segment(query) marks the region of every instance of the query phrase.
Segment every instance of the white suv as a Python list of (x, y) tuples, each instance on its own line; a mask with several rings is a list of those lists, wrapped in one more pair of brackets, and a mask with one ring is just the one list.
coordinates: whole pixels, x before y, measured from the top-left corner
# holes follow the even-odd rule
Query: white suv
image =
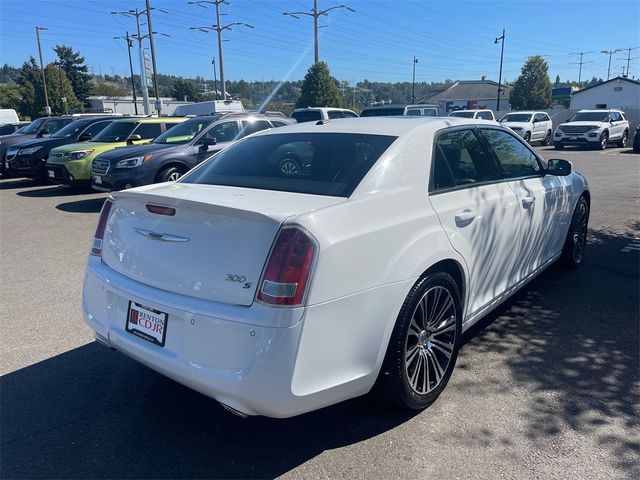
[(559, 150), (569, 145), (585, 146), (604, 150), (608, 144), (615, 141), (619, 147), (626, 147), (629, 134), (629, 122), (622, 111), (610, 109), (611, 110), (580, 110), (567, 122), (560, 125), (556, 128), (554, 136), (554, 147)]
[(552, 137), (552, 122), (548, 114), (544, 112), (528, 111), (521, 111), (507, 114), (500, 119), (500, 124), (509, 128), (515, 132), (529, 143), (536, 141), (540, 141), (544, 145), (549, 145)]
[(448, 116), (457, 117), (461, 117), (466, 118), (487, 120), (492, 121), (496, 121), (493, 111), (486, 109), (470, 109), (466, 110), (459, 110), (451, 112)]
[(354, 118), (359, 116), (356, 113), (348, 109), (327, 107), (309, 107), (305, 108), (295, 109), (292, 113), (291, 117), (295, 119), (299, 123), (344, 118)]

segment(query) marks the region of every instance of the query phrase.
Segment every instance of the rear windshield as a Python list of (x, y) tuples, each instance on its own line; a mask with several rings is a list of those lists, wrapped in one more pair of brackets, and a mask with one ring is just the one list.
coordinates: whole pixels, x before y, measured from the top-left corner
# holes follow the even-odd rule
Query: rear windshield
[(529, 122), (531, 118), (532, 114), (515, 113), (517, 114), (508, 114), (503, 117), (500, 121), (501, 123), (504, 122)]
[(361, 117), (384, 116), (400, 116), (404, 115), (404, 107), (391, 107), (389, 108), (382, 108), (366, 109), (361, 112)]
[(321, 112), (316, 110), (314, 111), (305, 111), (293, 112), (292, 117), (299, 123), (301, 123), (313, 121), (317, 121), (322, 119)]
[(449, 116), (460, 117), (469, 118), (473, 118), (474, 116), (474, 112), (464, 111), (456, 111), (451, 113), (450, 112)]
[(205, 164), (183, 177), (182, 182), (189, 183), (231, 186), (332, 196), (349, 197), (372, 166), (397, 137), (381, 135), (334, 133), (291, 133), (263, 135), (249, 138), (226, 149), (214, 156)]
[(122, 142), (126, 140), (139, 123), (135, 122), (121, 122), (115, 121), (110, 124), (91, 140), (93, 142)]

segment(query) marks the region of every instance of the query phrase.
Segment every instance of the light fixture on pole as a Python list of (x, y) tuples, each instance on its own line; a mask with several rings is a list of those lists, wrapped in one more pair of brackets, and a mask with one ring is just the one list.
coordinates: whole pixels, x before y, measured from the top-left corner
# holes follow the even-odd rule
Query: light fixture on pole
[(216, 100), (218, 99), (217, 92), (217, 78), (215, 61), (215, 57), (212, 57), (212, 59), (211, 63), (213, 67), (214, 81), (214, 100)]
[(351, 12), (356, 12), (356, 10), (345, 5), (338, 5), (322, 10), (318, 10), (318, 5), (317, 0), (314, 0), (314, 6), (310, 13), (297, 11), (295, 12), (285, 12), (283, 15), (292, 17), (296, 19), (300, 19), (300, 16), (308, 16), (313, 17), (314, 21), (314, 62), (316, 65), (319, 61), (319, 51), (318, 18), (321, 16), (328, 16), (328, 12), (337, 9), (345, 9)]
[(415, 84), (416, 64), (418, 63), (418, 59), (415, 55), (413, 58), (413, 71), (412, 88), (412, 92), (411, 103), (415, 105)]
[(503, 29), (502, 36), (496, 38), (493, 44), (497, 44), (501, 40), (501, 54), (500, 59), (499, 80), (498, 85), (497, 100), (496, 111), (500, 110), (501, 85), (501, 81), (503, 65), (503, 59), (505, 35), (505, 29)]

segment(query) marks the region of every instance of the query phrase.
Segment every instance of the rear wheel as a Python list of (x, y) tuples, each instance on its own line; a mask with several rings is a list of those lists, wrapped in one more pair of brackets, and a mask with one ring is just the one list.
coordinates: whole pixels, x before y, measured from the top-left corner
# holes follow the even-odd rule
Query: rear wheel
[(628, 138), (628, 131), (625, 130), (621, 139), (618, 144), (619, 147), (624, 148), (627, 146)]
[(550, 129), (546, 134), (544, 138), (542, 143), (544, 146), (548, 146), (550, 144), (551, 140), (552, 133)]
[(462, 314), (459, 287), (448, 273), (439, 272), (426, 276), (417, 282), (411, 290), (404, 303), (398, 317), (389, 343), (377, 386), (381, 395), (394, 404), (409, 409), (424, 409), (433, 403), (444, 389), (454, 369), (460, 344)]
[(571, 267), (575, 267), (581, 263), (583, 259), (586, 246), (586, 239), (588, 226), (589, 212), (589, 205), (585, 197), (581, 196), (576, 205), (573, 215), (571, 224), (569, 228), (563, 249), (561, 258), (564, 264)]
[(165, 168), (158, 173), (157, 180), (158, 182), (162, 182), (175, 181), (177, 180), (186, 173), (186, 169), (181, 167), (170, 166), (170, 167)]
[(599, 142), (599, 149), (601, 150), (605, 150), (607, 147), (607, 145), (609, 137), (608, 132), (606, 132), (606, 131), (602, 133)]
[(523, 137), (526, 142), (529, 143), (531, 139), (531, 132), (525, 132), (524, 137)]

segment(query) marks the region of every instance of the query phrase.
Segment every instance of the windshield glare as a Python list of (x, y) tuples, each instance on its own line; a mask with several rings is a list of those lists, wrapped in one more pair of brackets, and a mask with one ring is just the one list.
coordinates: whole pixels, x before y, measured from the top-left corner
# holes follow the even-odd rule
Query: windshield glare
[(122, 122), (114, 121), (105, 128), (90, 141), (95, 142), (125, 142), (137, 125), (137, 122)]
[(568, 121), (571, 122), (583, 121), (600, 122), (608, 122), (610, 118), (609, 112), (583, 112), (581, 113), (577, 113)]
[(517, 114), (508, 114), (503, 117), (500, 121), (501, 123), (504, 122), (529, 122), (531, 118), (531, 114), (521, 114), (523, 113)]
[(41, 117), (31, 122), (28, 126), (24, 127), (24, 130), (20, 133), (29, 134), (36, 133), (41, 125), (46, 121), (48, 117)]
[(183, 122), (169, 129), (155, 139), (152, 143), (159, 144), (184, 144), (190, 141), (215, 120), (211, 117), (207, 118), (197, 118)]
[(264, 135), (247, 138), (213, 156), (203, 165), (182, 178), (183, 183), (219, 185), (320, 195), (348, 197), (380, 156), (397, 137), (382, 135), (334, 133), (289, 133)]
[(71, 123), (67, 125), (61, 129), (51, 136), (53, 138), (67, 138), (75, 135), (89, 123), (85, 120), (79, 120)]

